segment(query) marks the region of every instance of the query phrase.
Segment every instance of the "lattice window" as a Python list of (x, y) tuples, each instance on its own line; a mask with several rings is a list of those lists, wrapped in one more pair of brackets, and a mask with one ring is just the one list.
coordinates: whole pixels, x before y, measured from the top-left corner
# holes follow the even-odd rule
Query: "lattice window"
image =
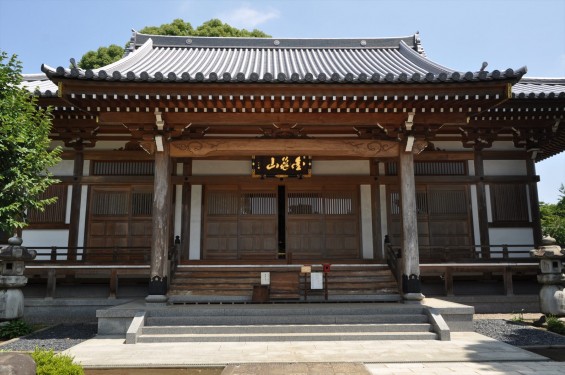
[(132, 216), (152, 216), (153, 198), (153, 192), (135, 191), (132, 194)]
[(40, 199), (45, 199), (54, 197), (58, 197), (56, 202), (45, 207), (44, 211), (33, 209), (28, 210), (27, 217), (30, 224), (65, 224), (67, 201), (67, 186), (61, 185), (51, 185), (44, 193), (40, 195)]
[(123, 216), (128, 215), (129, 195), (127, 191), (94, 191), (92, 210), (92, 215), (99, 216)]
[(277, 206), (276, 193), (258, 192), (256, 193), (242, 193), (240, 197), (240, 214), (245, 215), (276, 215), (277, 211)]
[[(464, 161), (436, 161), (432, 162), (428, 161), (414, 161), (414, 176), (446, 176), (467, 175), (467, 163)], [(394, 176), (398, 175), (398, 162), (387, 162), (386, 165), (385, 172), (387, 176)]]
[(325, 206), (324, 208), (325, 214), (330, 215), (348, 215), (353, 214), (354, 208), (356, 205), (353, 204), (355, 197), (354, 191), (327, 191), (324, 195), (325, 197), (324, 202)]
[[(426, 192), (422, 191), (416, 191), (416, 205), (418, 214), (428, 214), (428, 200)], [(392, 215), (400, 215), (400, 209), (401, 205), (400, 194), (399, 192), (390, 192), (390, 211)]]
[(208, 215), (237, 215), (238, 213), (239, 193), (236, 191), (209, 191), (207, 194), (207, 211)]
[(140, 176), (152, 176), (154, 173), (154, 161), (93, 161), (92, 170), (92, 175), (103, 175)]
[(493, 222), (496, 223), (503, 223), (508, 222), (510, 223), (525, 222), (529, 221), (528, 209), (527, 190), (525, 185), (513, 184), (490, 184), (491, 207)]
[(468, 207), (465, 191), (448, 191), (444, 190), (442, 191), (431, 191), (428, 193), (429, 209), (429, 214), (444, 215), (453, 215), (466, 214)]
[(321, 194), (317, 192), (289, 192), (288, 195), (288, 215), (302, 215), (323, 214), (323, 198)]

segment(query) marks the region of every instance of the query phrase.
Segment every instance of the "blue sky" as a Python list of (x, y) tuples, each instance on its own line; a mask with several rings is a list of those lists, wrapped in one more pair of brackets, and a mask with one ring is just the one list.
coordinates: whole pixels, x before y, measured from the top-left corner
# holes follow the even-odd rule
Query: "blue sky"
[[(257, 28), (275, 37), (306, 37), (325, 38), (406, 36), (419, 31), (423, 46), (429, 58), (445, 66), (462, 71), (479, 70), (483, 61), (489, 62), (487, 70), (527, 67), (529, 77), (565, 77), (565, 0), (397, 0), (393, 1), (367, 0), (265, 0), (257, 1), (217, 0), (0, 0), (0, 49), (18, 55), (23, 64), (25, 73), (39, 72), (42, 63), (54, 66), (68, 66), (71, 56), (78, 60), (87, 51), (112, 43), (122, 45), (130, 38), (131, 30), (170, 22), (178, 17), (196, 26), (214, 17), (237, 27), (250, 29)], [(536, 165), (541, 181), (539, 188), (540, 200), (552, 203), (557, 202), (559, 185), (565, 182), (565, 152)]]

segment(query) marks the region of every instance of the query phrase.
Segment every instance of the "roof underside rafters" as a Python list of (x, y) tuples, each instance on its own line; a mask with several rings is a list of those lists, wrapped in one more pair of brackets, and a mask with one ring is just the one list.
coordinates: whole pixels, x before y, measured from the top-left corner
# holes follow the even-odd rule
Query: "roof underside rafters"
[(54, 106), (54, 138), (64, 141), (69, 146), (92, 146), (99, 140), (118, 140), (132, 143), (153, 138), (157, 132), (156, 113), (164, 120), (166, 134), (175, 139), (226, 137), (298, 138), (349, 137), (400, 141), (408, 134), (404, 124), (410, 112), (415, 114), (412, 135), (431, 141), (437, 138), (461, 141), (464, 147), (479, 149), (490, 147), (495, 140), (513, 141), (516, 147), (527, 149), (542, 148), (539, 158), (548, 157), (565, 149), (563, 119), (565, 112), (565, 79), (521, 79), (526, 68), (488, 71), (460, 72), (442, 66), (426, 58), (417, 35), (398, 38), (362, 39), (258, 39), (151, 36), (136, 33), (133, 37), (130, 53), (122, 60), (100, 69), (90, 70), (42, 67), (47, 77), (29, 77), (23, 85), (40, 97), (40, 104)]

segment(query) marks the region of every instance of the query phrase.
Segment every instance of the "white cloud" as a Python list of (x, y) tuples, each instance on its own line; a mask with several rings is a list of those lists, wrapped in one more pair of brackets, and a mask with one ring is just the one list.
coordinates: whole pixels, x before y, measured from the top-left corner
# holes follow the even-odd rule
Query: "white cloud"
[(249, 4), (245, 4), (240, 7), (232, 11), (221, 14), (219, 18), (223, 21), (234, 27), (240, 28), (253, 29), (262, 24), (268, 21), (279, 17), (279, 13), (277, 9), (263, 10), (259, 10), (252, 8)]

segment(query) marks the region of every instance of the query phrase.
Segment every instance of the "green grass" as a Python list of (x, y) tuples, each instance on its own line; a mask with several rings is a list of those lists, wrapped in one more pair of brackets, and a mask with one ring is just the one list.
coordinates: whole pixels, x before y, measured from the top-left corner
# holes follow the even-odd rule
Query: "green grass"
[(37, 375), (84, 375), (84, 370), (81, 366), (73, 362), (73, 358), (67, 355), (59, 354), (55, 354), (53, 350), (48, 350), (36, 348), (31, 355), (37, 366)]
[(563, 335), (565, 335), (565, 323), (558, 318), (559, 317), (552, 316), (548, 316), (546, 322), (548, 331), (549, 331)]
[(34, 328), (23, 320), (17, 319), (19, 320), (12, 320), (7, 323), (0, 326), (0, 339), (8, 340), (14, 338), (26, 335), (34, 331)]

